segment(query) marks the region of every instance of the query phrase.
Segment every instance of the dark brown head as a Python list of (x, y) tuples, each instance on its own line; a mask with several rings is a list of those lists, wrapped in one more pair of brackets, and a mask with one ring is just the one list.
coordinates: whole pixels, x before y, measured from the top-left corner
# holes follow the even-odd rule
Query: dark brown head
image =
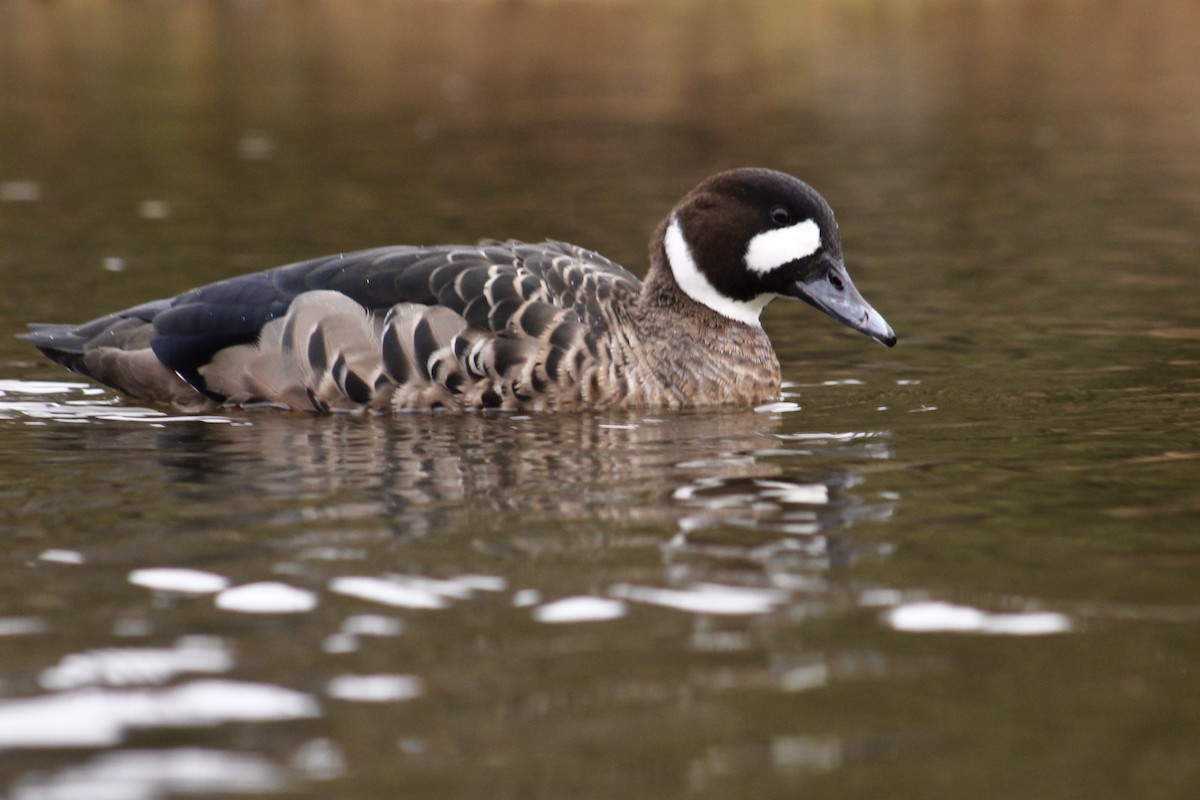
[(842, 322), (891, 347), (897, 337), (885, 321), (857, 292), (843, 264), (839, 231), (831, 207), (813, 188), (791, 176), (774, 170), (742, 168), (711, 176), (683, 198), (660, 228), (658, 243), (677, 285), (691, 299), (727, 317), (743, 323), (757, 325), (762, 309), (777, 296), (797, 297)]

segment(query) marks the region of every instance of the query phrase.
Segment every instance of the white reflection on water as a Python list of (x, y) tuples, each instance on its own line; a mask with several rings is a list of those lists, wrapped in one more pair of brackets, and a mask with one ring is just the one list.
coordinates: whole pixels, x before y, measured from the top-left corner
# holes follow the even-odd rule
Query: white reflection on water
[[(678, 518), (679, 535), (666, 546), (671, 553), (762, 561), (786, 554), (792, 562), (807, 560), (809, 567), (824, 568), (838, 555), (830, 553), (828, 532), (848, 527), (861, 520), (887, 520), (893, 512), (895, 498), (885, 498), (879, 502), (869, 502), (848, 491), (861, 479), (848, 471), (819, 476), (818, 480), (750, 477), (712, 477), (698, 478), (674, 490), (671, 499), (694, 511)], [(733, 527), (746, 533), (737, 536), (720, 535), (719, 531)]]
[(824, 505), (829, 502), (829, 487), (823, 484), (803, 484), (758, 479), (754, 482), (761, 488), (760, 497), (771, 499), (783, 504), (797, 504)]
[(792, 666), (782, 671), (778, 678), (778, 686), (781, 691), (788, 692), (800, 692), (825, 687), (830, 681), (830, 670), (828, 665), (822, 661)]
[(425, 588), (417, 587), (381, 578), (366, 576), (343, 576), (332, 579), (329, 583), (329, 589), (333, 592), (360, 599), (396, 607), (427, 609), (438, 609), (447, 607), (449, 603), (445, 597)]
[(77, 393), (87, 396), (96, 396), (105, 394), (105, 390), (96, 387), (90, 383), (67, 381), (33, 381), (9, 379), (0, 379), (0, 397), (10, 394), (23, 395), (48, 395)]
[(756, 407), (754, 411), (760, 413), (787, 413), (801, 410), (801, 406), (797, 403), (789, 401), (780, 401), (761, 405)]
[(42, 195), (41, 184), (31, 180), (8, 180), (0, 182), (0, 202), (11, 203), (28, 203), (40, 201)]
[(290, 761), (291, 765), (297, 772), (310, 780), (319, 781), (335, 780), (346, 773), (346, 760), (342, 749), (335, 740), (324, 738), (317, 738), (306, 742), (296, 749)]
[(516, 591), (512, 598), (512, 603), (514, 607), (527, 607), (536, 605), (541, 602), (542, 596), (540, 591), (536, 589), (527, 588)]
[(832, 379), (818, 382), (804, 383), (790, 383), (791, 388), (835, 387), (836, 386), (860, 386), (865, 385), (864, 381), (857, 379), (849, 378), (851, 379)]
[(284, 769), (260, 757), (238, 752), (195, 748), (181, 748), (170, 750), (129, 750), (101, 754), (79, 765), (71, 766), (52, 773), (31, 773), (13, 784), (9, 800), (79, 800), (155, 800), (177, 795), (258, 794), (284, 790), (289, 782)]
[(782, 771), (805, 771), (826, 772), (842, 766), (845, 760), (843, 743), (841, 739), (831, 736), (820, 737), (808, 736), (782, 736), (772, 740), (770, 749), (772, 766)]
[(787, 601), (788, 595), (781, 591), (703, 583), (683, 590), (621, 584), (610, 587), (609, 594), (614, 597), (699, 614), (730, 615), (750, 615), (765, 614)]
[[(855, 456), (877, 459), (888, 459), (894, 457), (889, 441), (892, 434), (886, 431), (849, 431), (847, 432), (797, 432), (772, 434), (774, 439), (806, 445), (806, 449), (794, 451), (799, 453), (810, 454), (832, 452), (829, 448), (836, 448), (836, 452), (840, 457)], [(848, 444), (856, 444), (854, 448), (847, 447)]]
[(476, 574), (468, 574), (455, 577), (444, 583), (455, 584), (473, 591), (502, 592), (507, 589), (507, 580), (500, 576)]
[(627, 612), (626, 604), (618, 600), (591, 596), (574, 596), (552, 601), (533, 610), (533, 618), (539, 622), (557, 624), (612, 620), (624, 616)]
[(924, 601), (903, 604), (889, 609), (883, 616), (885, 624), (898, 631), (913, 632), (938, 632), (975, 633), (1005, 635), (1042, 635), (1070, 632), (1073, 627), (1069, 618), (1058, 612), (990, 613), (976, 608), (937, 601)]
[(38, 557), (39, 560), (54, 563), (71, 564), (76, 565), (84, 563), (84, 555), (77, 551), (53, 548), (41, 552)]
[(169, 204), (162, 200), (152, 199), (143, 201), (138, 205), (138, 215), (144, 219), (153, 220), (160, 220), (165, 219), (170, 216), (171, 210)]
[(411, 575), (388, 575), (384, 577), (356, 576), (343, 576), (332, 579), (329, 583), (329, 589), (333, 592), (395, 607), (434, 609), (445, 608), (453, 601), (470, 599), (478, 591), (496, 592), (505, 590), (508, 584), (503, 577), (471, 574), (442, 579)]
[(268, 132), (260, 130), (251, 130), (243, 133), (238, 140), (236, 146), (236, 152), (239, 158), (250, 161), (263, 161), (272, 158), (276, 153), (278, 146), (274, 136)]
[(333, 654), (355, 652), (359, 647), (359, 639), (364, 636), (381, 637), (389, 637), (401, 635), (404, 631), (404, 624), (400, 619), (378, 615), (361, 614), (348, 617), (343, 622), (340, 630), (326, 637), (321, 648), (326, 652)]
[(164, 689), (119, 690), (92, 688), (0, 702), (0, 750), (24, 748), (108, 747), (120, 744), (129, 729), (207, 727), (228, 722), (260, 722), (319, 717), (320, 709), (315, 699), (306, 694), (274, 685), (209, 679), (195, 681)]
[(423, 691), (422, 683), (417, 676), (398, 674), (377, 674), (375, 675), (345, 675), (337, 676), (330, 680), (326, 692), (329, 697), (336, 699), (359, 702), (395, 702), (413, 699), (420, 696)]
[(30, 424), (43, 424), (50, 422), (79, 424), (96, 421), (109, 421), (146, 423), (155, 427), (162, 427), (164, 423), (185, 422), (198, 422), (216, 424), (247, 425), (251, 422), (215, 415), (170, 414), (153, 409), (121, 405), (114, 395), (109, 402), (72, 399), (55, 402), (41, 399), (33, 400), (20, 398), (52, 396), (79, 396), (96, 398), (108, 395), (106, 391), (89, 384), (60, 381), (31, 381), (0, 379), (0, 401), (0, 420), (23, 418)]
[(856, 763), (892, 759), (919, 746), (920, 740), (915, 736), (898, 733), (871, 734), (859, 736), (796, 733), (776, 736), (766, 741), (737, 744), (719, 744), (710, 746), (688, 766), (689, 787), (696, 792), (707, 790), (716, 781), (742, 775), (760, 777), (769, 771), (786, 778), (803, 774), (819, 774), (828, 773)]
[(258, 614), (303, 613), (310, 611), (318, 605), (318, 597), (314, 592), (279, 582), (268, 581), (248, 584), (224, 590), (215, 599), (216, 606), (224, 610)]
[(50, 628), (42, 619), (34, 617), (0, 617), (0, 636), (16, 636), (37, 634), (47, 632)]
[[(724, 478), (701, 478), (672, 492), (672, 499), (685, 502), (695, 501), (707, 508), (714, 509), (738, 506), (761, 498), (775, 501), (782, 504), (800, 504), (823, 505), (829, 502), (829, 487), (820, 483), (801, 484), (779, 480), (750, 479), (748, 483), (736, 484)], [(718, 490), (737, 485), (745, 485), (749, 491), (745, 493), (733, 493), (705, 490)]]
[(401, 635), (404, 631), (404, 625), (401, 620), (391, 617), (369, 614), (360, 614), (347, 617), (342, 624), (342, 632), (352, 635), (361, 636), (389, 637)]
[(56, 665), (43, 670), (38, 683), (45, 689), (59, 691), (97, 685), (117, 687), (136, 685), (162, 684), (182, 673), (225, 673), (233, 667), (233, 655), (221, 638), (204, 636), (187, 636), (180, 639), (173, 648), (108, 648), (67, 655)]
[(761, 774), (768, 770), (784, 774), (829, 772), (844, 766), (847, 760), (846, 743), (838, 736), (789, 735), (777, 737), (764, 744), (718, 745), (709, 746), (703, 755), (690, 764), (688, 774), (690, 788), (694, 791), (704, 791), (712, 780), (747, 774)]
[(864, 432), (852, 431), (850, 432), (806, 432), (780, 433), (774, 434), (775, 438), (792, 441), (837, 442), (842, 442), (883, 437), (891, 435), (884, 432)]
[(133, 584), (156, 590), (190, 594), (209, 594), (219, 592), (227, 588), (230, 581), (222, 575), (193, 569), (164, 567), (162, 568), (146, 568), (134, 570), (129, 574), (128, 579)]

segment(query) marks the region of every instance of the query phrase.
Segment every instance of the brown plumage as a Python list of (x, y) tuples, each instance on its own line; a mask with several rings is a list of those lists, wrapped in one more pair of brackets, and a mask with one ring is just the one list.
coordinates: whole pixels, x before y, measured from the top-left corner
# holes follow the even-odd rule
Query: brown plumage
[(485, 242), (477, 246), (391, 247), (332, 256), (234, 278), (79, 325), (38, 325), (26, 336), (51, 359), (135, 398), (190, 409), (262, 405), (322, 411), (461, 409), (572, 410), (587, 408), (674, 408), (754, 404), (779, 398), (780, 366), (757, 315), (774, 296), (794, 295), (889, 345), (896, 340), (889, 327), (858, 294), (845, 271), (833, 212), (816, 192), (793, 177), (766, 170), (736, 170), (712, 177), (683, 199), (655, 232), (646, 283), (597, 253), (564, 243)]

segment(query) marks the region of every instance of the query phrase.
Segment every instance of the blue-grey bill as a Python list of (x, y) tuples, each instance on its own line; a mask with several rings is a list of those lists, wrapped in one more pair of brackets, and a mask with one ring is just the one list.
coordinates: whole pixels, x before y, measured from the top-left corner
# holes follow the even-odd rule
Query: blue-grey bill
[(854, 285), (843, 264), (831, 264), (828, 270), (808, 281), (798, 281), (793, 288), (796, 296), (842, 323), (890, 347), (896, 345), (897, 337), (886, 321), (862, 296)]

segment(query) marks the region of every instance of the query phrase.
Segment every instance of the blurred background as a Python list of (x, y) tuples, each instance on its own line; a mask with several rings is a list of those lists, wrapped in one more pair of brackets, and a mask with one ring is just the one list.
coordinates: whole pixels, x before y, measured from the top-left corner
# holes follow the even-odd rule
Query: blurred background
[[(1200, 206), (1200, 3), (1099, 0), (657, 0), (328, 0), (0, 0), (0, 794), (3, 798), (228, 796), (367, 797), (1195, 797), (1200, 789), (1200, 492), (1200, 317), (1196, 309)], [(198, 418), (138, 407), (63, 372), (14, 337), (29, 322), (79, 321), (226, 277), (322, 254), (389, 244), (465, 243), (485, 237), (565, 240), (598, 250), (641, 275), (653, 227), (681, 196), (710, 173), (747, 164), (786, 170), (816, 186), (837, 211), (850, 273), (901, 338), (887, 351), (796, 304), (775, 303), (763, 318), (784, 366), (785, 406), (721, 413), (387, 419), (234, 413)]]
[[(797, 173), (824, 192), (843, 215), (850, 253), (874, 258), (874, 221), (899, 228), (880, 233), (984, 234), (992, 247), (1015, 259), (1042, 238), (1109, 256), (1116, 232), (1136, 227), (1149, 244), (1194, 213), (1198, 94), (1194, 4), (940, 0), (843, 2), (395, 2), (337, 3), (211, 2), (6, 2), (0, 12), (0, 166), (3, 182), (3, 266), (9, 275), (35, 278), (43, 269), (70, 268), (85, 290), (114, 279), (102, 272), (105, 257), (124, 261), (130, 298), (174, 288), (145, 277), (175, 270), (197, 283), (291, 258), (381, 243), (459, 241), (488, 236), (580, 240), (640, 272), (649, 231), (675, 200), (704, 176), (727, 167), (759, 163)], [(22, 280), (4, 300), (45, 314), (72, 300), (21, 294)]]

